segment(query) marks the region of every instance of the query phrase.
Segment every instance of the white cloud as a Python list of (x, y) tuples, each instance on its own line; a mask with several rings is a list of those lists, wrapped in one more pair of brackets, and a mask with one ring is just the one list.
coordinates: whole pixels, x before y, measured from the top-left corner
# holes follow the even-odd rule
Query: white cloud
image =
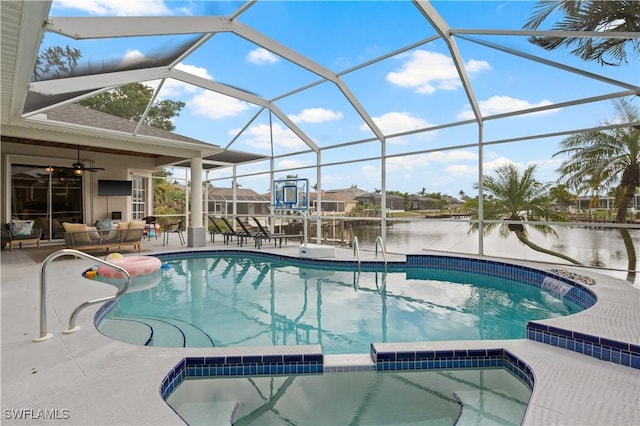
[[(514, 98), (507, 96), (494, 96), (486, 100), (479, 102), (479, 107), (483, 116), (487, 116), (515, 111), (538, 107), (552, 105), (552, 101), (545, 100), (535, 103), (531, 103), (528, 101)], [(467, 105), (463, 111), (457, 115), (457, 119), (473, 119), (474, 117), (470, 107)], [(551, 113), (559, 110), (556, 109), (534, 113), (537, 114)]]
[(126, 65), (133, 64), (142, 60), (145, 58), (144, 54), (140, 51), (136, 49), (132, 49), (134, 50), (127, 50), (125, 54), (122, 59), (121, 63), (122, 65)]
[(203, 90), (187, 102), (187, 106), (196, 114), (213, 119), (219, 119), (225, 117), (235, 116), (251, 107), (251, 105), (243, 101), (210, 91)]
[(334, 111), (322, 108), (310, 108), (308, 109), (304, 109), (298, 114), (294, 114), (288, 115), (288, 118), (292, 120), (295, 123), (317, 123), (338, 120), (343, 118), (343, 114), (338, 111)]
[[(257, 149), (268, 152), (271, 147), (271, 130), (268, 124), (259, 124), (248, 128), (242, 135), (244, 141), (249, 145)], [(306, 147), (306, 144), (300, 139), (289, 129), (283, 126), (278, 123), (274, 123), (272, 128), (274, 148), (281, 148), (289, 150), (294, 149), (300, 149)], [(239, 129), (232, 129), (229, 133), (232, 137), (238, 134)]]
[(311, 161), (306, 162), (300, 161), (299, 160), (285, 159), (286, 160), (282, 160), (278, 161), (277, 166), (278, 169), (288, 169), (301, 167), (305, 167), (315, 165), (310, 162)]
[(503, 157), (499, 157), (492, 160), (483, 163), (483, 174), (487, 174), (499, 167), (509, 164), (513, 164), (519, 167), (522, 165), (513, 162), (510, 158)]
[(211, 76), (206, 68), (200, 67), (193, 65), (189, 65), (181, 63), (175, 66), (175, 69), (183, 71), (187, 73), (192, 74), (199, 77), (210, 80), (214, 80), (212, 76)]
[(269, 51), (263, 48), (256, 48), (248, 53), (246, 60), (251, 63), (258, 64), (273, 64), (279, 62), (280, 58), (276, 55)]
[(163, 0), (55, 0), (52, 4), (52, 9), (56, 10), (63, 9), (74, 9), (82, 11), (92, 15), (105, 16), (155, 16), (170, 15), (172, 12), (165, 4)]
[[(387, 135), (399, 133), (423, 128), (431, 126), (431, 124), (421, 118), (413, 117), (410, 113), (404, 112), (390, 112), (378, 117), (372, 117), (373, 120), (383, 133)], [(360, 130), (368, 131), (369, 127), (365, 124), (360, 126)]]
[(478, 157), (475, 153), (469, 151), (463, 150), (455, 150), (453, 151), (442, 151), (434, 152), (426, 154), (427, 159), (430, 161), (445, 163), (460, 161), (477, 161)]
[(487, 61), (471, 59), (466, 64), (466, 69), (469, 74), (471, 74), (478, 73), (482, 71), (491, 70), (491, 68)]
[[(416, 50), (408, 54), (400, 57), (409, 59), (404, 62), (399, 70), (388, 73), (386, 79), (393, 84), (407, 88), (415, 88), (418, 93), (432, 94), (437, 90), (455, 90), (461, 86), (457, 70), (452, 59), (448, 56), (440, 53), (423, 50)], [(471, 75), (479, 72), (492, 69), (486, 61), (471, 59), (466, 65), (467, 72)]]
[[(166, 99), (179, 97), (189, 93), (198, 93), (202, 91), (202, 89), (196, 86), (172, 79), (167, 79), (164, 84), (161, 93), (162, 98)], [(180, 63), (175, 68), (190, 74), (212, 81), (215, 79), (211, 76), (206, 68)]]
[(464, 176), (477, 176), (477, 167), (473, 167), (468, 165), (456, 164), (448, 165), (444, 170), (447, 175)]
[(457, 171), (461, 173), (467, 169), (476, 170), (475, 162), (477, 162), (477, 154), (469, 151), (461, 150), (453, 151), (442, 151), (403, 157), (393, 157), (388, 159), (386, 164), (388, 173), (399, 171), (405, 171), (422, 170), (434, 163), (454, 163), (467, 161), (472, 162), (472, 166), (461, 165), (457, 164), (452, 164), (446, 167), (453, 172)]
[(378, 167), (371, 165), (365, 165), (361, 167), (361, 171), (363, 176), (369, 179), (375, 179), (377, 182), (380, 178), (380, 170)]

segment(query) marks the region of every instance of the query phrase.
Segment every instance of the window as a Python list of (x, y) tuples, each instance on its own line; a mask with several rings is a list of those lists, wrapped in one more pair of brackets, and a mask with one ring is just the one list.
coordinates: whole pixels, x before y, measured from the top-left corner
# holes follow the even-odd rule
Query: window
[(138, 177), (134, 176), (132, 179), (132, 219), (136, 220), (140, 220), (146, 216), (146, 183), (145, 185), (146, 179), (142, 177)]

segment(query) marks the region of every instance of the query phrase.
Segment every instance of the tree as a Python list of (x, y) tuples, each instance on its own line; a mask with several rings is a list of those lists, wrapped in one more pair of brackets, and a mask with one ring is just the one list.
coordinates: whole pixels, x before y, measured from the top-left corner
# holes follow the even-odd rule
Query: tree
[[(184, 186), (176, 182), (170, 182), (168, 178), (172, 176), (171, 172), (167, 170), (154, 173), (153, 187), (154, 197), (154, 214), (159, 215), (170, 215), (181, 216), (186, 213), (186, 191)], [(167, 218), (162, 218), (161, 221), (164, 222)], [(161, 224), (166, 227), (166, 222)]]
[[(549, 217), (555, 220), (563, 220), (563, 216), (550, 212), (544, 207), (548, 205), (546, 193), (549, 186), (538, 181), (534, 177), (536, 165), (532, 165), (526, 168), (522, 174), (514, 164), (506, 164), (495, 170), (497, 176), (483, 176), (483, 190), (489, 195), (483, 199), (484, 219), (525, 222), (525, 215), (528, 211), (531, 219)], [(498, 227), (501, 238), (507, 238), (512, 231), (521, 243), (536, 251), (564, 259), (574, 264), (581, 264), (576, 260), (563, 254), (546, 249), (535, 244), (529, 240), (527, 228), (524, 223), (484, 223), (483, 235), (487, 235)], [(543, 224), (531, 224), (530, 227), (544, 235), (557, 237), (557, 233), (551, 226)], [(467, 201), (467, 206), (477, 211), (478, 199)], [(477, 231), (479, 226), (478, 222), (471, 222), (469, 232)], [(480, 187), (476, 183), (476, 188)]]
[[(594, 130), (574, 135), (562, 141), (558, 152), (554, 156), (569, 156), (559, 167), (560, 176), (559, 180), (565, 182), (568, 186), (584, 193), (587, 188), (593, 189), (592, 201), (596, 200), (600, 190), (614, 189), (614, 206), (617, 210), (616, 223), (626, 223), (627, 209), (632, 205), (635, 192), (640, 185), (640, 130), (630, 127), (619, 127), (608, 130)], [(627, 99), (621, 99), (615, 102), (615, 108), (618, 115), (616, 122), (628, 123), (640, 121), (640, 108)], [(627, 228), (618, 228), (627, 253), (628, 263), (627, 280), (634, 282), (637, 257), (633, 241)]]
[[(525, 24), (524, 29), (537, 30), (548, 17), (555, 13), (564, 13), (564, 18), (552, 25), (551, 30), (568, 31), (583, 31), (636, 32), (640, 31), (640, 2), (632, 0), (628, 1), (575, 0), (553, 1), (544, 0), (537, 3), (531, 16)], [(627, 46), (631, 47), (630, 56), (635, 57), (640, 56), (640, 39), (636, 38), (621, 39), (617, 38), (569, 37), (561, 37), (543, 36), (529, 38), (530, 42), (547, 50), (553, 50), (559, 47), (568, 47), (577, 46), (570, 52), (584, 60), (591, 61), (596, 60), (603, 65), (619, 65), (627, 62)]]
[(566, 185), (562, 184), (557, 184), (559, 185), (554, 186), (549, 189), (549, 195), (550, 199), (556, 202), (561, 209), (565, 210), (571, 205), (572, 205), (576, 197), (575, 195), (568, 190)]
[[(78, 101), (80, 105), (112, 115), (134, 121), (139, 121), (144, 113), (147, 106), (151, 101), (153, 94), (152, 88), (141, 83), (133, 83)], [(71, 76), (78, 65), (78, 61), (82, 56), (81, 51), (75, 48), (70, 48), (67, 44), (65, 48), (58, 46), (51, 46), (39, 53), (32, 77), (33, 81), (66, 77)], [(171, 119), (178, 116), (185, 103), (181, 101), (163, 100), (153, 104), (149, 110), (143, 123), (149, 126), (171, 131), (176, 130)]]
[[(150, 87), (141, 83), (133, 83), (81, 100), (79, 104), (105, 113), (127, 119), (131, 121), (139, 121), (144, 113), (147, 106), (151, 101), (153, 94), (153, 89)], [(153, 104), (144, 120), (145, 125), (171, 131), (176, 130), (171, 120), (173, 117), (178, 116), (180, 111), (185, 105), (183, 101), (162, 100)]]

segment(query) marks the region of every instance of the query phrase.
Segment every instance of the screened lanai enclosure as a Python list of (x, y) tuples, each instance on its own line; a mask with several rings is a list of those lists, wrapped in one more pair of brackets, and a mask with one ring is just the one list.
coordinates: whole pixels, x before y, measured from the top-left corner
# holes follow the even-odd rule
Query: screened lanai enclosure
[[(24, 203), (40, 201), (38, 213), (49, 227), (71, 193), (75, 219), (90, 223), (120, 211), (127, 218), (159, 215), (152, 174), (164, 170), (163, 177), (188, 190), (182, 206), (196, 246), (206, 232), (208, 215), (253, 216), (274, 228), (303, 220), (297, 213), (273, 212), (272, 181), (287, 178), (308, 179), (311, 202), (306, 220), (312, 240), (328, 244), (348, 243), (357, 235), (361, 248), (372, 248), (380, 235), (389, 251), (401, 253), (439, 251), (583, 265), (621, 276), (633, 275), (637, 266), (629, 260), (640, 245), (640, 219), (637, 174), (640, 93), (638, 8), (623, 11), (600, 25), (575, 29), (557, 25), (563, 20), (562, 8), (551, 9), (544, 20), (544, 3), (521, 1), (494, 2), (408, 1), (250, 1), (2, 2), (2, 220), (25, 217)], [(100, 197), (98, 180), (133, 180), (135, 192), (127, 197)], [(582, 43), (594, 46), (619, 43), (619, 49), (594, 60), (583, 59), (572, 51)], [(614, 146), (589, 157), (584, 150), (568, 150), (567, 140), (577, 144), (604, 138)], [(577, 43), (546, 50), (535, 41), (572, 38)], [(91, 110), (124, 96), (129, 101), (107, 113)], [(139, 92), (123, 91), (136, 82), (149, 94), (143, 104), (133, 105)], [(239, 190), (257, 194), (256, 206), (245, 200), (238, 211)], [(594, 166), (595, 157), (600, 164), (619, 165), (615, 175), (597, 173), (607, 168)], [(74, 175), (73, 164), (105, 169)], [(629, 192), (619, 216), (620, 187)], [(60, 180), (51, 165), (72, 171)], [(161, 130), (163, 109), (175, 109)], [(621, 186), (625, 166), (629, 184)], [(390, 201), (390, 196), (406, 198), (407, 202)]]

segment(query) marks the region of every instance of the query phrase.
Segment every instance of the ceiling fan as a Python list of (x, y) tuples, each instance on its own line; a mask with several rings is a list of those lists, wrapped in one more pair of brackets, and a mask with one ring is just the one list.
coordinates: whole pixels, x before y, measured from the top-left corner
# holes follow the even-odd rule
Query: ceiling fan
[(74, 173), (74, 174), (79, 175), (83, 175), (81, 174), (85, 171), (94, 172), (104, 170), (106, 169), (99, 167), (85, 167), (83, 162), (80, 159), (80, 148), (78, 145), (77, 150), (77, 162), (73, 163), (72, 165)]

